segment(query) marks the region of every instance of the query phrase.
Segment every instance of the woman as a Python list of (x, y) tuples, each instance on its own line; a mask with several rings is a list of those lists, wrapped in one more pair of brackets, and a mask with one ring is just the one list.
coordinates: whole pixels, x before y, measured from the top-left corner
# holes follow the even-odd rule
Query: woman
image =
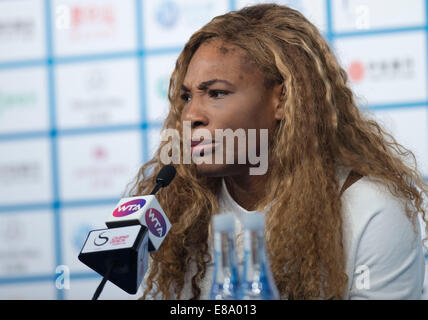
[[(295, 299), (413, 299), (420, 298), (424, 276), (424, 262), (417, 218), (419, 213), (425, 220), (422, 195), (427, 195), (427, 189), (416, 169), (404, 164), (405, 156), (414, 156), (401, 146), (374, 121), (365, 119), (355, 104), (345, 73), (317, 29), (298, 12), (287, 7), (272, 4), (253, 6), (215, 18), (191, 37), (178, 59), (170, 81), (169, 94), (171, 108), (163, 127), (181, 131), (185, 123), (190, 124), (192, 143), (180, 136), (180, 150), (186, 153), (189, 145), (196, 158), (210, 157), (218, 146), (216, 140), (200, 145), (195, 137), (202, 128), (214, 135), (215, 129), (255, 129), (260, 137), (263, 129), (268, 129), (268, 164), (266, 172), (260, 175), (248, 174), (254, 164), (235, 161), (231, 164), (201, 162), (175, 165), (178, 174), (172, 184), (158, 193), (158, 198), (173, 226), (158, 252), (150, 254), (152, 259), (146, 278), (146, 288), (143, 298), (188, 299), (207, 299), (212, 277), (211, 218), (217, 212), (232, 211), (238, 219), (243, 212), (264, 211), (266, 223), (266, 242), (273, 276), (282, 298)], [(154, 158), (140, 169), (131, 193), (135, 195), (145, 194), (153, 188), (156, 175), (162, 166), (161, 150), (168, 142), (162, 142)], [(340, 190), (350, 172), (359, 179), (341, 195)], [(235, 160), (243, 152), (235, 145)]]

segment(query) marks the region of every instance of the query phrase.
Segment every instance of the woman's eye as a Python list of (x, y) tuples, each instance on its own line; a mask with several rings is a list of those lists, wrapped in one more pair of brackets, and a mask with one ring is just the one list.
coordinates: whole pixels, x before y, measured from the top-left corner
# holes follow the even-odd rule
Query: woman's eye
[(210, 90), (209, 92), (209, 96), (213, 98), (221, 98), (227, 95), (230, 92), (223, 90)]
[(191, 98), (190, 94), (186, 93), (185, 93), (180, 96), (183, 101), (188, 102), (192, 99)]

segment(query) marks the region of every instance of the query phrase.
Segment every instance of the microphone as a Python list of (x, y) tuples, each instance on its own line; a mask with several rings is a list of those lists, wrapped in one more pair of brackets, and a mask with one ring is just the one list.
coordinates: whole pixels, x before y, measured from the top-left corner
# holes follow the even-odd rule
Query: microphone
[(119, 201), (114, 210), (109, 216), (106, 222), (107, 229), (91, 230), (79, 255), (78, 259), (96, 272), (104, 276), (94, 295), (93, 300), (97, 299), (108, 279), (127, 293), (133, 294), (137, 292), (148, 266), (148, 252), (155, 251), (159, 248), (171, 227), (171, 223), (155, 197), (155, 193), (162, 187), (168, 186), (175, 176), (175, 169), (171, 164), (162, 168), (156, 178), (156, 185), (150, 195), (124, 198)]
[(106, 222), (106, 226), (109, 228), (113, 228), (134, 225), (142, 225), (149, 229), (149, 236), (148, 251), (155, 251), (159, 248), (165, 237), (171, 227), (171, 225), (168, 219), (156, 198), (155, 193), (162, 187), (167, 187), (175, 176), (176, 170), (172, 165), (166, 165), (161, 169), (156, 178), (156, 185), (150, 195), (121, 199), (115, 209)]
[(163, 167), (162, 167), (156, 178), (156, 185), (150, 194), (153, 195), (158, 191), (160, 187), (164, 187), (168, 186), (174, 177), (175, 177), (176, 171), (175, 167), (171, 165), (167, 165)]

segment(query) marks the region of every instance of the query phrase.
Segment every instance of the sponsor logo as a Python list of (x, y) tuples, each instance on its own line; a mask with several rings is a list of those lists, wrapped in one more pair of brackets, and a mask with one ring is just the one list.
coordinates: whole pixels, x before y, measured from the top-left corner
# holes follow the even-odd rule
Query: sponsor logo
[(21, 18), (21, 19), (12, 20), (6, 21), (0, 21), (0, 41), (13, 41), (15, 42), (20, 41), (29, 41), (33, 39), (35, 34), (34, 30), (35, 28), (35, 22), (32, 20), (26, 20)]
[(15, 243), (19, 243), (20, 240), (24, 240), (27, 234), (26, 225), (22, 219), (17, 216), (10, 217), (12, 218), (3, 219), (0, 225), (0, 238), (3, 243), (8, 243), (8, 245)]
[(398, 58), (375, 60), (364, 62), (357, 60), (352, 61), (349, 65), (347, 70), (351, 81), (357, 83), (363, 81), (385, 81), (412, 79), (415, 75), (415, 66), (414, 59), (408, 57), (404, 58)]
[(71, 7), (71, 26), (75, 28), (81, 27), (88, 24), (98, 24), (108, 26), (112, 26), (115, 22), (114, 9), (110, 6), (96, 6), (93, 5), (89, 6)]
[(37, 94), (33, 92), (4, 92), (0, 91), (0, 116), (5, 112), (12, 109), (24, 108), (28, 109), (30, 107), (34, 106), (37, 102)]
[(51, 264), (46, 259), (46, 245), (49, 244), (51, 236), (49, 229), (42, 232), (38, 232), (39, 228), (44, 223), (48, 221), (47, 216), (34, 212), (34, 214), (23, 214), (6, 214), (1, 216), (0, 223), (0, 274), (5, 277), (18, 276), (25, 274), (31, 274), (51, 270)]
[(73, 170), (73, 175), (72, 179), (79, 181), (91, 190), (87, 192), (99, 191), (101, 189), (111, 193), (112, 188), (117, 188), (117, 183), (124, 175), (128, 174), (129, 170), (130, 170), (128, 165), (122, 161), (114, 159), (114, 155), (108, 147), (108, 146), (98, 143), (91, 146), (88, 151), (90, 161), (86, 163), (78, 164)]
[(168, 29), (174, 27), (178, 19), (179, 14), (179, 10), (178, 6), (174, 1), (166, 0), (164, 2), (163, 0), (155, 10), (155, 14), (156, 20), (161, 26)]
[(93, 157), (97, 160), (106, 160), (104, 159), (108, 158), (108, 153), (106, 149), (101, 146), (99, 146), (93, 150)]
[(110, 245), (112, 245), (113, 246), (126, 244), (126, 242), (129, 237), (129, 235), (123, 235), (121, 236), (117, 236), (113, 237), (110, 241)]
[(101, 233), (94, 239), (94, 245), (98, 246), (102, 246), (106, 244), (108, 242), (109, 238), (107, 236), (103, 236), (106, 231), (105, 231)]
[(71, 98), (70, 101), (70, 108), (75, 112), (83, 115), (88, 123), (93, 124), (104, 124), (114, 120), (114, 116), (113, 112), (115, 112), (126, 107), (126, 102), (124, 97), (110, 90), (115, 86), (111, 83), (112, 78), (109, 71), (101, 68), (96, 69), (89, 69), (81, 76), (82, 90), (81, 94)]
[(99, 68), (95, 69), (90, 69), (84, 76), (83, 83), (84, 81), (85, 85), (89, 92), (100, 90), (105, 90), (107, 87), (109, 80), (108, 74), (107, 74), (106, 70), (100, 69), (102, 68)]
[(114, 33), (116, 29), (116, 20), (115, 11), (113, 7), (109, 5), (97, 5), (75, 6), (59, 5), (55, 7), (55, 24), (58, 29), (63, 29), (70, 30), (70, 39), (76, 41), (98, 39), (104, 37), (111, 37)]
[(100, 233), (97, 237), (95, 237), (93, 242), (95, 246), (99, 246), (97, 247), (103, 246), (108, 243), (108, 244), (112, 246), (125, 245), (130, 236), (129, 235), (129, 234), (117, 236), (113, 236), (111, 239), (107, 236), (104, 234), (109, 231), (105, 231)]
[(163, 100), (168, 101), (168, 92), (169, 80), (169, 76), (165, 75), (160, 77), (156, 80), (156, 92), (158, 97)]
[(9, 185), (13, 184), (36, 183), (40, 181), (41, 177), (41, 167), (40, 163), (36, 162), (19, 162), (15, 163), (0, 163), (0, 185)]
[(135, 199), (137, 200), (132, 200), (125, 203), (117, 207), (113, 213), (114, 218), (115, 217), (123, 217), (134, 213), (138, 211), (145, 205), (146, 201), (145, 199)]
[(151, 233), (157, 237), (161, 237), (165, 236), (166, 232), (166, 222), (162, 215), (159, 211), (154, 208), (150, 208), (146, 211), (145, 216), (145, 221), (148, 228)]
[(364, 77), (365, 72), (365, 68), (363, 64), (359, 61), (354, 61), (350, 64), (348, 72), (350, 79), (354, 82), (360, 82)]

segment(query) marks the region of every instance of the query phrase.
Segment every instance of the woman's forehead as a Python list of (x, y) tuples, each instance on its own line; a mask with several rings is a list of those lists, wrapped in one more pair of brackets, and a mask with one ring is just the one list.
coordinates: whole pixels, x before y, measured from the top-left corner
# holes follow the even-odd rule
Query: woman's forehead
[(226, 59), (236, 63), (246, 55), (246, 52), (241, 48), (235, 45), (231, 44), (219, 39), (211, 39), (203, 43), (200, 46), (193, 55), (190, 63), (195, 60), (200, 58), (213, 59), (217, 59), (223, 61)]
[(248, 53), (243, 49), (235, 45), (223, 41), (219, 39), (215, 39), (204, 43), (200, 46), (193, 56), (188, 66), (185, 79), (190, 80), (194, 78), (200, 78), (206, 76), (210, 77), (223, 75), (233, 78), (241, 79), (245, 76), (253, 75), (255, 72), (255, 65), (249, 62)]

